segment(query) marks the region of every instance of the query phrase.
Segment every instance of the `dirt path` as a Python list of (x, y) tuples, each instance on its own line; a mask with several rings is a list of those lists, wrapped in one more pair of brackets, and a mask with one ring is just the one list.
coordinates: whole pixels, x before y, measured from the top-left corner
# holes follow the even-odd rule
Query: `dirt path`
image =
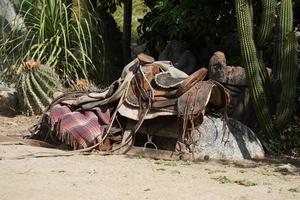
[[(235, 199), (245, 200), (250, 199), (300, 199), (300, 168), (299, 159), (289, 163), (277, 160), (256, 162), (252, 161), (242, 162), (209, 161), (203, 162), (166, 161), (147, 159), (139, 157), (115, 156), (101, 156), (96, 154), (53, 157), (44, 157), (66, 152), (57, 150), (19, 145), (0, 145), (0, 199), (53, 199), (57, 200), (62, 199), (173, 199), (220, 199), (224, 200)], [(16, 117), (12, 118), (0, 117), (0, 134), (5, 135), (27, 134), (26, 130), (37, 118)]]

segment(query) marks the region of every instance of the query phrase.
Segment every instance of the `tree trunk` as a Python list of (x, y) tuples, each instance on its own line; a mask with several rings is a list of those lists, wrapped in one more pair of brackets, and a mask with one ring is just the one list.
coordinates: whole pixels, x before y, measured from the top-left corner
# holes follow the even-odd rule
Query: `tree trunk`
[(130, 47), (131, 41), (131, 31), (132, 13), (132, 0), (124, 0), (124, 5), (123, 28), (123, 35), (122, 39), (123, 51), (123, 58), (124, 64), (127, 64), (131, 59), (131, 51)]

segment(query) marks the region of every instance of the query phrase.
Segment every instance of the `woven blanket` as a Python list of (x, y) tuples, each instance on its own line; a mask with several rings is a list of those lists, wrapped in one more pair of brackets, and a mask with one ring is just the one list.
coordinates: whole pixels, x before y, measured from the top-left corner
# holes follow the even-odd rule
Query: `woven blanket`
[(50, 132), (59, 140), (75, 149), (86, 148), (93, 145), (93, 144), (97, 143), (97, 139), (101, 138), (110, 121), (110, 116), (109, 109), (102, 108), (96, 107), (91, 110), (86, 111), (78, 110), (72, 111), (68, 106), (57, 104), (50, 109), (50, 123), (52, 131)]

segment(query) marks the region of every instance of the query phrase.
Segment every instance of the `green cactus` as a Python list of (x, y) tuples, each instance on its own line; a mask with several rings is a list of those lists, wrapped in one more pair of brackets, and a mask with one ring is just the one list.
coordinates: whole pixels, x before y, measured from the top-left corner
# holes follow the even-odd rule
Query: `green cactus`
[(53, 96), (54, 92), (61, 88), (61, 85), (56, 75), (52, 69), (45, 65), (40, 65), (38, 62), (30, 61), (23, 64), (20, 69), (19, 76), (19, 80), (16, 86), (18, 93), (18, 101), (22, 112), (28, 115), (32, 115), (41, 114), (44, 109), (51, 103)]
[(263, 130), (265, 134), (272, 135), (272, 122), (271, 117), (268, 106), (267, 97), (265, 92), (267, 81), (267, 75), (266, 70), (263, 65), (259, 57), (255, 44), (253, 37), (253, 23), (251, 14), (252, 6), (251, 1), (247, 0), (235, 0), (237, 21), (238, 29), (240, 38), (240, 42), (242, 54), (243, 62), (246, 68), (246, 71), (249, 82), (250, 94), (257, 117), (260, 123)]
[(275, 20), (276, 1), (274, 0), (261, 0), (262, 2), (262, 11), (261, 22), (258, 33), (256, 43), (257, 41), (258, 46), (262, 47), (270, 37), (274, 26)]
[[(292, 0), (282, 0), (281, 4), (278, 27), (276, 30), (279, 30), (279, 40), (273, 52), (277, 52), (278, 62), (274, 67), (274, 77), (279, 79), (282, 84), (282, 91), (280, 101), (277, 105), (270, 96), (269, 76), (267, 74), (263, 61), (262, 50), (267, 41), (271, 36), (274, 26), (276, 1), (272, 0), (262, 0), (262, 6), (263, 10), (261, 22), (256, 40), (254, 39), (253, 30), (254, 29), (252, 12), (252, 0), (235, 0), (236, 10), (236, 15), (241, 47), (243, 61), (245, 66), (249, 83), (250, 94), (256, 114), (263, 132), (268, 135), (272, 135), (274, 131), (279, 132), (285, 126), (293, 112), (295, 92), (295, 85), (297, 72), (296, 57), (295, 35), (293, 32), (293, 23)], [(276, 112), (271, 112), (270, 106), (276, 105)], [(272, 120), (272, 113), (276, 114), (274, 123)]]
[(284, 127), (290, 118), (293, 113), (294, 107), (294, 101), (296, 93), (295, 85), (297, 76), (297, 69), (298, 71), (296, 56), (296, 39), (295, 34), (293, 30), (293, 15), (292, 0), (282, 0), (281, 3), (279, 19), (279, 34), (278, 55), (277, 55), (279, 63), (278, 63), (276, 72), (278, 73), (277, 76), (282, 82), (282, 90), (280, 102), (277, 108), (277, 118), (275, 126), (278, 130)]

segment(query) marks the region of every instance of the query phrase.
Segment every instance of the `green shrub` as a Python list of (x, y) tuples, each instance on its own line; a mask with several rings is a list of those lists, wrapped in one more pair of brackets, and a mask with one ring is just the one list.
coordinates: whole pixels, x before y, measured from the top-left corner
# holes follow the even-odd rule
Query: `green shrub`
[[(30, 0), (23, 0), (20, 9), (20, 13), (23, 17), (25, 22), (26, 28), (20, 31), (16, 30), (11, 32), (8, 36), (2, 40), (0, 50), (5, 57), (2, 60), (12, 66), (20, 66), (21, 63), (27, 60), (32, 59), (45, 63), (56, 71), (64, 81), (70, 84), (77, 79), (83, 78), (88, 79), (89, 73), (96, 73), (96, 68), (91, 56), (97, 57), (98, 60), (101, 60), (102, 50), (101, 44), (102, 44), (101, 34), (93, 34), (98, 31), (93, 28), (101, 26), (93, 13), (93, 9), (89, 9), (89, 12), (84, 12), (85, 16), (81, 17), (80, 13), (73, 10), (71, 3), (66, 3), (62, 0), (42, 0), (38, 1)], [(17, 68), (11, 68), (8, 70), (14, 74)], [(94, 43), (96, 40), (97, 44)]]

